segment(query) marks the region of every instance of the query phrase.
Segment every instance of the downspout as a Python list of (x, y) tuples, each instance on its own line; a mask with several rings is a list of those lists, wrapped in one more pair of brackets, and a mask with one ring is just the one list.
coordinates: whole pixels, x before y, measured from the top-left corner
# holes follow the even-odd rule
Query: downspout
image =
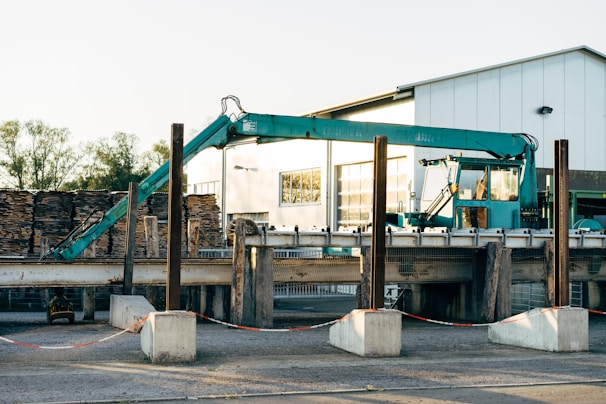
[(334, 191), (332, 185), (333, 182), (332, 179), (334, 171), (332, 165), (332, 140), (327, 140), (326, 151), (326, 204), (326, 225), (334, 228), (333, 218), (333, 214), (332, 197)]

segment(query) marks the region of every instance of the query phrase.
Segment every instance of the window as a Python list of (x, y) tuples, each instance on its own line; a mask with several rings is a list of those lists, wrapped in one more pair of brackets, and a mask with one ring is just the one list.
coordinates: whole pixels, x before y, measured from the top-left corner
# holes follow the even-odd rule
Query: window
[[(373, 192), (373, 183), (374, 167), (372, 162), (359, 163), (337, 166), (336, 176), (337, 180), (337, 228), (343, 230), (360, 228), (365, 231), (372, 220)], [(406, 157), (397, 157), (399, 158), (388, 159), (387, 170), (386, 208), (387, 212), (406, 212), (409, 192), (406, 171)]]
[(312, 169), (280, 173), (281, 193), (281, 205), (296, 205), (320, 203), (321, 185), (321, 172), (319, 168)]
[(491, 170), (490, 191), (492, 200), (505, 201), (514, 201), (518, 199), (518, 167), (508, 167), (504, 168), (500, 167), (492, 166)]
[(245, 213), (233, 213), (227, 214), (227, 222), (230, 223), (234, 220), (241, 218), (253, 220), (257, 225), (260, 229), (263, 225), (267, 230), (269, 227), (269, 212), (249, 212)]
[[(492, 201), (514, 201), (518, 199), (518, 167), (508, 167), (490, 166), (490, 181), (488, 184), (488, 167), (484, 166), (472, 166), (462, 165), (459, 181), (459, 191), (458, 196), (459, 200), (485, 200), (489, 197)], [(488, 186), (490, 189), (490, 195), (488, 195)]]
[(488, 167), (484, 166), (472, 166), (462, 165), (459, 180), (459, 189), (458, 196), (459, 200), (487, 200), (488, 171)]

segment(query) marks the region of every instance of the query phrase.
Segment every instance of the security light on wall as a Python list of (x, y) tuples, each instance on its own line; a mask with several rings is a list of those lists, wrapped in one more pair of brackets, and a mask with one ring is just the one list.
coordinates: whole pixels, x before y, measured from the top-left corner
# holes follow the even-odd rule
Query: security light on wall
[(553, 108), (548, 106), (543, 106), (539, 108), (538, 112), (541, 114), (551, 114), (553, 112)]
[(236, 165), (232, 168), (235, 170), (253, 171), (256, 171), (256, 168), (252, 167), (245, 167), (238, 165)]

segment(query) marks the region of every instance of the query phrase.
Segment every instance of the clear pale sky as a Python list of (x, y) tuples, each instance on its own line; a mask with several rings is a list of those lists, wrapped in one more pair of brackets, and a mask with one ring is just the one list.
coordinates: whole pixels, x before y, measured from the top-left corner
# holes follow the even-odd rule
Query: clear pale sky
[(169, 140), (171, 123), (184, 123), (186, 136), (198, 131), (221, 112), (220, 98), (232, 94), (238, 96), (247, 112), (298, 115), (308, 111), (390, 90), (400, 85), (583, 45), (606, 54), (606, 2), (602, 0), (450, 0), (332, 0), (221, 0), (103, 0), (0, 0), (0, 121), (39, 119), (54, 127), (68, 127), (75, 143), (113, 135), (117, 130), (138, 135), (142, 151), (161, 139)]

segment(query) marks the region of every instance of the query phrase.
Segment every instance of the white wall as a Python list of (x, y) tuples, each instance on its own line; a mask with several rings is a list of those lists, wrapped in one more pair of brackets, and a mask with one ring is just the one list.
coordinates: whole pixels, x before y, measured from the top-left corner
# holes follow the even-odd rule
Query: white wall
[[(557, 139), (569, 139), (570, 168), (577, 170), (606, 170), (606, 119), (605, 115), (606, 97), (606, 65), (603, 60), (579, 51), (562, 54), (529, 61), (417, 86), (415, 90), (416, 111), (415, 120), (417, 125), (506, 132), (523, 132), (531, 134), (539, 140), (540, 144), (537, 156), (537, 167), (553, 167), (553, 142)], [(418, 157), (437, 158), (445, 154), (443, 150), (419, 151)], [(542, 115), (536, 111), (544, 105), (554, 108), (552, 114)]]

